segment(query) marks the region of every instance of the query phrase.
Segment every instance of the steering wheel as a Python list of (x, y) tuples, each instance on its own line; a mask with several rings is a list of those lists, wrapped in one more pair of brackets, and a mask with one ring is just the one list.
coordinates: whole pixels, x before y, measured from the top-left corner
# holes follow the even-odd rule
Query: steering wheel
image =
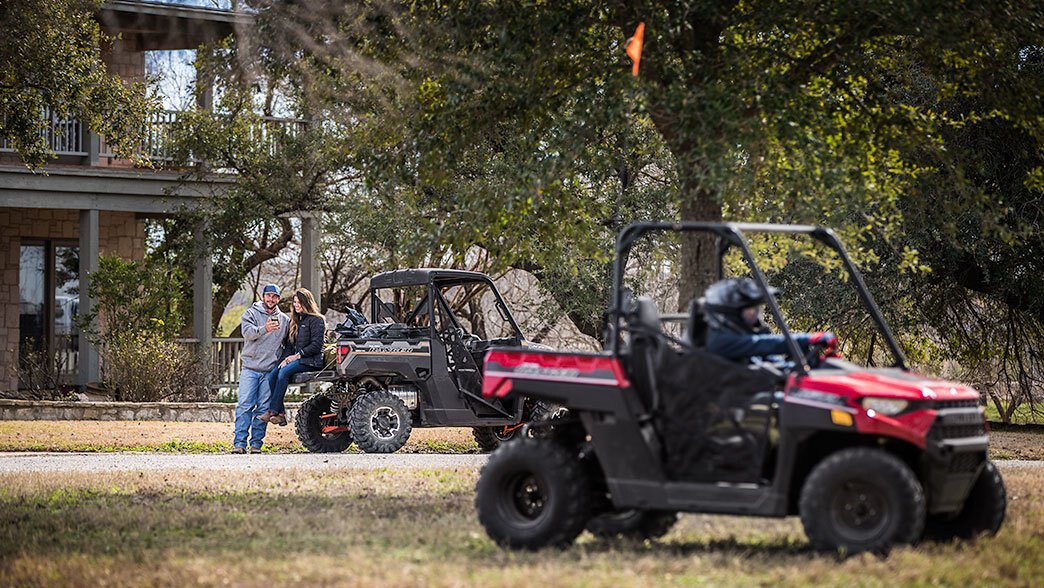
[(808, 350), (805, 355), (805, 362), (812, 368), (817, 368), (828, 359), (834, 357), (838, 357), (836, 350), (836, 344), (832, 347), (821, 341), (816, 343), (810, 343)]
[(454, 330), (455, 335), (459, 338), (466, 348), (470, 348), (482, 339), (478, 336), (468, 332), (462, 327)]
[(818, 367), (822, 361), (826, 360), (826, 345), (822, 343), (813, 343), (815, 344), (810, 344), (808, 350), (805, 355), (805, 363), (812, 368)]

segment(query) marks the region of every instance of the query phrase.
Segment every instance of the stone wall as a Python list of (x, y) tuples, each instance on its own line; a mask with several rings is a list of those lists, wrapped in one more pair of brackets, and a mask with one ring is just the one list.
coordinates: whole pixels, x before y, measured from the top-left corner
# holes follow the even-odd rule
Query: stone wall
[[(17, 386), (17, 373), (19, 330), (19, 267), (21, 242), (25, 239), (64, 240), (78, 244), (79, 234), (79, 210), (0, 208), (0, 299), (0, 393), (16, 390)], [(145, 222), (133, 213), (101, 211), (99, 215), (99, 250), (102, 255), (117, 255), (126, 259), (142, 260), (144, 256)]]
[[(234, 422), (235, 403), (135, 403), (125, 402), (33, 401), (0, 399), (0, 420), (61, 420), (146, 421), (207, 422)], [(287, 417), (292, 421), (301, 403), (286, 403)]]

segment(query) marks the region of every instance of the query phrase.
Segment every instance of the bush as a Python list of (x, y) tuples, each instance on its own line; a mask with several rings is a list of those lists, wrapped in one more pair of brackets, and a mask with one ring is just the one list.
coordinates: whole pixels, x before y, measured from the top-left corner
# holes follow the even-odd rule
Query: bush
[(82, 334), (98, 347), (102, 362), (102, 380), (115, 399), (121, 401), (200, 400), (208, 399), (212, 370), (204, 355), (176, 340), (184, 323), (181, 311), (183, 300), (180, 288), (182, 277), (180, 273), (154, 264), (145, 264), (109, 256), (99, 258), (99, 269), (91, 275), (89, 293), (97, 302), (91, 312), (77, 318)]
[(101, 256), (99, 260), (99, 269), (91, 274), (88, 293), (97, 301), (90, 311), (77, 317), (77, 323), (81, 332), (100, 344), (127, 334), (140, 333), (155, 333), (171, 340), (178, 336), (184, 324), (182, 309), (184, 302), (180, 287), (185, 278), (179, 270), (164, 268), (157, 264), (148, 264), (131, 261), (112, 256)]
[(14, 396), (30, 400), (65, 400), (71, 398), (72, 394), (68, 386), (63, 386), (62, 376), (65, 359), (60, 352), (49, 352), (35, 347), (32, 341), (27, 341), (19, 354), (18, 381), (18, 393)]
[(103, 379), (113, 389), (115, 400), (141, 402), (166, 400), (173, 401), (189, 401), (204, 400), (208, 398), (211, 371), (201, 355), (184, 345), (154, 332), (125, 333), (115, 337), (102, 349)]

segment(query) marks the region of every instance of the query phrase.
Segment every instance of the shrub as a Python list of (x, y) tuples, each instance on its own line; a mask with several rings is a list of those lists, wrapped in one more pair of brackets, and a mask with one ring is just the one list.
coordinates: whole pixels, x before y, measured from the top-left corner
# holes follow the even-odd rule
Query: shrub
[(18, 390), (17, 397), (32, 400), (64, 400), (72, 396), (68, 386), (63, 386), (62, 375), (66, 357), (57, 351), (51, 352), (36, 348), (31, 341), (27, 341), (19, 354), (18, 381)]
[(102, 349), (103, 380), (114, 390), (116, 400), (141, 402), (166, 400), (183, 401), (204, 400), (208, 398), (211, 369), (200, 355), (187, 346), (155, 332), (140, 331), (120, 334), (111, 338)]
[(82, 334), (98, 347), (102, 362), (102, 380), (117, 401), (199, 400), (208, 398), (212, 370), (204, 355), (175, 340), (184, 324), (181, 311), (183, 300), (180, 288), (182, 277), (180, 272), (154, 264), (142, 263), (105, 256), (99, 259), (99, 269), (91, 275), (88, 292), (97, 302), (90, 313), (86, 313), (77, 319)]
[(164, 268), (157, 264), (147, 264), (126, 260), (113, 256), (101, 256), (99, 260), (99, 269), (91, 274), (88, 292), (96, 302), (89, 313), (85, 313), (76, 318), (82, 333), (100, 343), (130, 333), (155, 333), (169, 339), (177, 337), (185, 323), (181, 310), (184, 302), (180, 287), (184, 279), (180, 270)]

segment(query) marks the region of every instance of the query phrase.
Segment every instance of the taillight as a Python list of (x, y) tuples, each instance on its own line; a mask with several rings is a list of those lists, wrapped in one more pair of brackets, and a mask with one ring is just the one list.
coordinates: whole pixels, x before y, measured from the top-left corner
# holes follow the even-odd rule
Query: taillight
[(342, 346), (338, 346), (338, 364), (342, 363), (347, 356), (348, 356), (351, 351), (351, 347), (347, 345)]

